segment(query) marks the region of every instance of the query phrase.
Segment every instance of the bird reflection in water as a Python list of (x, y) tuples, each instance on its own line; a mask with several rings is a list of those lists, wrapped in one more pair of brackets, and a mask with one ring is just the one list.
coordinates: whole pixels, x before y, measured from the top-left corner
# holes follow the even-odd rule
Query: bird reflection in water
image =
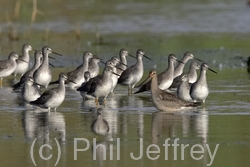
[(98, 108), (97, 112), (97, 116), (95, 120), (93, 122), (91, 126), (91, 128), (92, 132), (96, 134), (96, 135), (100, 135), (104, 136), (108, 133), (106, 132), (109, 132), (109, 126), (107, 121), (103, 118), (102, 114), (103, 110), (102, 108)]
[(208, 127), (209, 117), (207, 111), (204, 109), (198, 111), (192, 110), (194, 111), (187, 111), (180, 113), (171, 113), (159, 112), (153, 113), (152, 118), (152, 144), (162, 145), (165, 141), (166, 139), (170, 139), (173, 143), (173, 140), (178, 139), (178, 142), (181, 146), (182, 144), (186, 145), (186, 144), (190, 145), (190, 146), (195, 144), (193, 143), (201, 143), (202, 146), (203, 144), (204, 152), (204, 157), (202, 161), (203, 164), (208, 164), (208, 159), (209, 159), (207, 148), (205, 145), (207, 144), (208, 131)]
[[(92, 122), (91, 129), (93, 133), (97, 135), (106, 136), (106, 135), (109, 131), (109, 127), (108, 122), (104, 119), (102, 115), (103, 111), (102, 107), (97, 109), (97, 114), (96, 119)], [(107, 149), (109, 148), (107, 143), (104, 139), (103, 141), (98, 141), (92, 145), (93, 157), (95, 157), (94, 159), (96, 158), (98, 165), (99, 166), (103, 166), (103, 160), (105, 160), (107, 155), (108, 150)]]
[(97, 160), (98, 166), (104, 166), (104, 160), (111, 158), (109, 157), (110, 153), (113, 153), (114, 155), (118, 154), (114, 151), (117, 150), (117, 144), (116, 146), (117, 141), (116, 137), (117, 131), (117, 121), (118, 117), (117, 115), (117, 111), (115, 111), (106, 107), (105, 109), (99, 108), (98, 108), (96, 112), (97, 116), (92, 123), (91, 128), (92, 132), (96, 135), (97, 135), (97, 140), (96, 138), (94, 142), (93, 140), (92, 148), (93, 158)]
[(24, 111), (23, 113), (22, 126), (23, 124), (25, 138), (32, 141), (36, 138), (41, 139), (46, 143), (49, 142), (50, 138), (49, 137), (50, 133), (59, 135), (58, 136), (58, 138), (60, 142), (64, 142), (66, 133), (65, 122), (64, 116), (63, 114), (58, 112), (52, 113), (44, 112), (38, 109), (36, 110)]
[(182, 138), (193, 137), (194, 134), (200, 140), (199, 142), (203, 143), (207, 143), (208, 125), (208, 120), (209, 122), (207, 111), (204, 109), (201, 110), (197, 111), (190, 111), (183, 113), (171, 113), (159, 112), (153, 113), (152, 118), (152, 143), (156, 143), (158, 142), (158, 138), (163, 136), (167, 138), (172, 138), (170, 137), (178, 138)]

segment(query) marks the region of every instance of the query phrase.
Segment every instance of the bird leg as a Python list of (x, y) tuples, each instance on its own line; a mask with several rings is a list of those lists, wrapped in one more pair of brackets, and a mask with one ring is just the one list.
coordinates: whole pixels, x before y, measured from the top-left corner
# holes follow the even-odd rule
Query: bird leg
[(133, 86), (131, 89), (130, 87), (130, 95), (134, 94), (132, 93), (133, 91)]
[(98, 98), (96, 96), (95, 101), (97, 107), (98, 105)]
[(132, 95), (133, 89), (133, 88), (128, 87), (128, 95)]
[(106, 98), (103, 99), (104, 107), (106, 104)]
[(110, 93), (110, 97), (113, 97), (114, 95), (113, 91), (111, 92)]
[(202, 107), (205, 108), (205, 100), (203, 100), (202, 103)]
[(2, 84), (3, 78), (0, 78), (0, 86), (2, 86)]

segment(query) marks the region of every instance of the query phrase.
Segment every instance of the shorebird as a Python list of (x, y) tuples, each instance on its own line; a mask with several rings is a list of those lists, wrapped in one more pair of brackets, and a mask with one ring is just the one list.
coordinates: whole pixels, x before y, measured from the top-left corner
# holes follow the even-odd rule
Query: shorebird
[(43, 62), (42, 63), (39, 67), (34, 73), (33, 75), (34, 81), (40, 85), (44, 86), (47, 90), (47, 88), (52, 78), (51, 69), (50, 71), (49, 64), (49, 54), (52, 53), (56, 54), (61, 56), (61, 55), (53, 51), (52, 50), (50, 47), (46, 46), (45, 45), (42, 49), (43, 58)]
[(195, 82), (197, 79), (197, 74), (196, 70), (200, 69), (200, 64), (199, 66), (198, 62), (194, 61), (190, 64), (189, 69), (189, 70), (186, 74), (184, 73), (179, 76), (178, 76), (175, 78), (174, 79), (172, 85), (170, 86), (171, 90), (173, 88), (177, 88), (180, 84), (182, 81), (182, 76), (184, 75), (188, 75), (189, 84), (190, 82), (191, 84)]
[(59, 83), (58, 87), (54, 88), (51, 89), (44, 92), (37, 100), (33, 101), (30, 102), (31, 105), (35, 105), (41, 108), (45, 108), (49, 110), (50, 112), (50, 108), (54, 108), (55, 112), (57, 108), (57, 107), (61, 105), (65, 98), (65, 81), (68, 80), (73, 83), (75, 82), (68, 79), (66, 74), (62, 73), (59, 76)]
[(177, 96), (183, 100), (185, 101), (189, 101), (189, 102), (193, 101), (190, 95), (190, 90), (191, 84), (189, 82), (189, 76), (186, 74), (185, 74), (181, 76), (181, 81), (179, 85), (178, 84), (177, 92)]
[(121, 69), (117, 66), (121, 65), (127, 67), (127, 65), (121, 62), (118, 57), (114, 56), (110, 59), (115, 65), (116, 66), (123, 72), (124, 71), (121, 67)]
[(117, 74), (121, 75), (121, 73), (127, 69), (127, 61), (126, 57), (129, 56), (134, 57), (132, 58), (137, 58), (133, 56), (134, 55), (129, 54), (127, 50), (123, 49), (121, 49), (119, 53), (120, 61), (121, 63), (116, 66), (122, 70), (117, 69)]
[(18, 59), (18, 55), (14, 52), (11, 52), (8, 58), (8, 60), (1, 60), (0, 63), (0, 85), (2, 85), (2, 81), (4, 77), (8, 77), (9, 76), (13, 73), (16, 68), (17, 65), (16, 60)]
[(190, 91), (190, 95), (194, 102), (198, 101), (202, 101), (204, 107), (205, 104), (205, 101), (209, 93), (208, 84), (207, 86), (206, 71), (208, 70), (213, 71), (211, 72), (217, 73), (217, 72), (209, 68), (207, 64), (202, 62), (200, 70), (200, 75), (196, 82), (191, 85)]
[(30, 58), (29, 51), (33, 50), (32, 49), (31, 45), (27, 44), (24, 44), (22, 48), (22, 55), (18, 56), (20, 57), (15, 61), (17, 62), (17, 66), (14, 72), (13, 73), (16, 78), (16, 75), (20, 74), (22, 75), (28, 70), (29, 66)]
[(123, 70), (120, 68), (116, 66), (121, 63), (117, 57), (112, 57), (110, 61), (109, 59), (106, 63), (106, 66), (108, 66), (112, 67), (112, 71), (117, 74), (119, 75), (111, 75), (111, 78), (113, 82), (111, 92), (110, 91), (111, 95), (113, 95), (114, 88), (116, 87), (118, 80), (118, 79), (120, 76), (118, 72), (117, 73), (118, 69), (122, 74)]
[(119, 75), (113, 72), (113, 67), (109, 66), (105, 66), (105, 67), (102, 74), (97, 76), (98, 77), (92, 78), (84, 85), (84, 86), (77, 89), (77, 91), (82, 91), (89, 95), (93, 96), (95, 98), (95, 102), (97, 106), (99, 104), (98, 100), (100, 97), (104, 97), (104, 105), (106, 102), (106, 98), (109, 94), (110, 93), (113, 86), (113, 82), (111, 78), (111, 75), (116, 74), (114, 75)]
[(34, 64), (32, 68), (30, 69), (23, 75), (22, 76), (20, 79), (20, 81), (14, 85), (13, 86), (13, 90), (17, 90), (25, 81), (27, 76), (28, 77), (32, 77), (33, 79), (33, 75), (34, 73), (38, 68), (41, 64), (42, 58), (43, 58), (42, 51), (37, 50), (36, 52), (35, 50), (34, 59)]
[(195, 58), (194, 58), (193, 54), (187, 51), (188, 52), (185, 52), (181, 61), (182, 62), (184, 63), (180, 63), (175, 67), (174, 74), (174, 78), (182, 74), (183, 72), (184, 67), (188, 60), (193, 59), (203, 62), (202, 60)]
[(103, 109), (102, 108), (98, 108), (97, 112), (97, 116), (95, 120), (93, 122), (91, 126), (91, 128), (92, 132), (93, 132), (97, 135), (104, 135), (102, 136), (106, 135), (107, 132), (109, 132), (109, 127), (108, 123), (102, 116)]
[(138, 49), (137, 52), (137, 60), (136, 64), (135, 64), (128, 68), (123, 72), (122, 73), (118, 80), (118, 83), (124, 85), (128, 86), (128, 94), (131, 95), (134, 87), (141, 79), (143, 75), (144, 70), (142, 58), (145, 57), (150, 60), (151, 60), (150, 58), (146, 56), (144, 51), (142, 49)]
[[(89, 62), (88, 69), (88, 70), (90, 74), (90, 78), (94, 78), (95, 77), (99, 74), (99, 68), (100, 70), (99, 65), (98, 63), (102, 60), (101, 59), (96, 57), (92, 57)], [(85, 75), (84, 76), (85, 78)]]
[[(82, 87), (84, 87), (85, 84), (89, 81), (90, 77), (90, 72), (88, 71), (87, 70), (84, 74), (85, 82), (83, 82), (81, 86), (78, 88), (77, 89), (78, 92)], [(84, 100), (85, 99), (93, 99), (94, 97), (90, 95), (86, 94), (86, 92), (82, 91), (80, 91), (80, 93)]]
[(148, 79), (149, 78), (151, 78), (151, 95), (153, 102), (154, 105), (158, 110), (163, 111), (170, 111), (177, 110), (188, 107), (195, 107), (199, 105), (199, 103), (189, 102), (187, 102), (172, 94), (162, 90), (158, 88), (158, 82), (157, 78), (156, 71), (152, 70), (154, 71), (150, 71)]
[[(105, 64), (105, 69), (107, 65), (108, 66), (111, 68), (112, 68), (113, 73), (117, 74), (117, 70), (115, 64), (116, 66), (117, 62), (116, 59), (112, 58), (112, 60), (108, 60), (106, 63), (101, 61), (101, 62)], [(78, 92), (79, 90), (81, 94), (84, 99), (93, 99), (94, 97), (90, 95), (83, 91), (82, 90), (84, 89), (85, 85), (90, 78), (86, 81), (86, 79), (84, 80), (87, 82), (82, 83), (82, 84), (77, 90)], [(116, 85), (117, 85), (118, 77), (120, 76), (116, 75), (111, 75), (112, 85), (112, 87), (110, 93), (113, 93), (113, 91)], [(101, 75), (98, 76), (91, 80), (91, 82), (99, 79), (103, 76)], [(86, 71), (84, 75), (86, 77), (84, 78), (88, 78), (90, 74), (87, 70), (87, 74)], [(122, 70), (121, 68), (120, 70)]]
[[(88, 69), (89, 59), (93, 57), (92, 53), (88, 52), (84, 52), (83, 57), (83, 61), (82, 65), (79, 66), (74, 70), (70, 72), (69, 72), (66, 74), (69, 79), (70, 80), (75, 82), (77, 84), (74, 84), (70, 82), (66, 81), (65, 84), (68, 84), (66, 85), (72, 88), (76, 88), (80, 87), (83, 82), (85, 82), (84, 76), (84, 72), (89, 70)], [(59, 81), (57, 80), (58, 81), (54, 81), (49, 84), (58, 84)]]
[[(180, 62), (180, 64), (183, 64), (183, 62), (179, 61), (174, 54), (170, 54), (168, 57), (168, 68), (164, 71), (162, 72), (157, 76), (158, 80), (158, 87), (162, 90), (167, 90), (171, 85), (173, 81), (174, 77), (174, 62)], [(135, 94), (146, 91), (150, 91), (151, 89), (151, 81), (145, 83), (145, 81), (138, 86), (139, 87), (141, 88), (136, 92), (133, 94)]]
[(28, 76), (25, 79), (23, 88), (22, 89), (21, 94), (22, 98), (25, 102), (29, 104), (31, 101), (35, 101), (36, 100), (40, 97), (42, 93), (40, 89), (38, 87), (34, 82), (33, 78)]

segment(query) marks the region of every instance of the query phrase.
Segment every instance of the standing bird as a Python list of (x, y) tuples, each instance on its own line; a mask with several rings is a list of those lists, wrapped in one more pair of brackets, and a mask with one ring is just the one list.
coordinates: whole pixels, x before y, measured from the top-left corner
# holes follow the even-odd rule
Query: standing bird
[(109, 132), (109, 126), (107, 121), (103, 118), (101, 114), (102, 114), (103, 109), (102, 108), (98, 108), (97, 113), (97, 117), (93, 122), (91, 126), (91, 128), (92, 132), (96, 134), (97, 135), (104, 135), (102, 136), (106, 135), (107, 132)]
[(128, 94), (131, 95), (134, 87), (141, 79), (143, 75), (144, 70), (142, 58), (145, 57), (150, 60), (151, 60), (150, 58), (146, 56), (144, 51), (142, 49), (138, 49), (137, 52), (137, 60), (136, 64), (135, 64), (128, 68), (123, 72), (122, 73), (118, 80), (118, 83), (124, 85), (128, 86)]
[[(81, 86), (78, 88), (77, 89), (78, 92), (82, 87), (84, 87), (85, 84), (89, 81), (90, 77), (90, 72), (88, 71), (87, 70), (84, 74), (85, 82), (83, 82)], [(80, 93), (84, 100), (85, 99), (93, 99), (94, 97), (90, 95), (86, 94), (86, 92), (82, 91), (80, 91)]]
[[(96, 57), (92, 57), (89, 62), (88, 69), (88, 70), (90, 74), (90, 78), (94, 78), (95, 77), (99, 74), (99, 68), (100, 70), (99, 65), (98, 63), (102, 60), (101, 59)], [(84, 76), (85, 78), (85, 75)]]
[(97, 76), (98, 77), (92, 78), (84, 85), (84, 86), (77, 89), (77, 91), (82, 91), (89, 95), (93, 96), (95, 98), (95, 102), (97, 106), (99, 102), (98, 100), (100, 97), (104, 97), (104, 105), (106, 102), (106, 98), (109, 94), (110, 93), (112, 88), (113, 88), (113, 82), (111, 78), (111, 75), (116, 74), (114, 75), (119, 75), (113, 72), (113, 67), (109, 66), (105, 66), (105, 67), (102, 74)]
[(187, 75), (188, 77), (189, 83), (191, 83), (191, 84), (195, 82), (196, 82), (197, 78), (197, 74), (196, 70), (200, 69), (200, 66), (197, 61), (193, 61), (190, 65), (189, 67), (189, 71), (185, 74), (184, 73), (179, 76), (178, 76), (175, 78), (174, 79), (172, 85), (170, 86), (171, 90), (173, 88), (177, 88), (180, 84), (182, 81), (182, 77), (183, 75)]
[(42, 63), (36, 71), (34, 72), (33, 77), (35, 82), (43, 86), (47, 89), (48, 86), (52, 78), (51, 69), (50, 71), (49, 64), (49, 54), (52, 53), (52, 49), (50, 47), (46, 46), (45, 45), (42, 49), (43, 58), (43, 62)]
[(128, 53), (129, 52), (124, 49), (121, 49), (119, 53), (120, 58), (120, 62), (122, 62), (116, 66), (119, 67), (121, 69), (123, 70), (121, 70), (117, 69), (117, 74), (121, 75), (122, 72), (126, 70), (127, 66), (127, 61), (126, 57), (129, 56), (134, 57), (132, 58), (137, 58), (132, 55)]
[(180, 63), (175, 67), (174, 74), (174, 78), (182, 74), (183, 72), (184, 67), (188, 60), (193, 59), (203, 62), (202, 60), (195, 58), (194, 58), (193, 54), (187, 51), (188, 52), (185, 52), (181, 61), (182, 62), (184, 63)]
[(162, 90), (158, 88), (158, 82), (157, 78), (156, 71), (150, 71), (149, 76), (150, 77), (147, 77), (152, 79), (151, 84), (151, 94), (154, 106), (159, 110), (162, 111), (171, 111), (181, 109), (187, 107), (195, 107), (199, 105), (198, 103), (191, 102), (187, 102), (179, 98), (172, 94)]
[(25, 81), (27, 76), (28, 77), (32, 77), (33, 79), (33, 75), (35, 71), (36, 71), (41, 64), (42, 58), (43, 58), (42, 51), (39, 51), (39, 50), (35, 52), (34, 57), (34, 62), (35, 60), (33, 67), (29, 70), (23, 75), (22, 76), (20, 79), (20, 81), (14, 85), (13, 86), (13, 90), (17, 90)]
[[(83, 82), (85, 82), (84, 75), (85, 72), (88, 71), (89, 63), (89, 59), (93, 57), (92, 53), (88, 52), (84, 52), (83, 57), (83, 61), (82, 65), (79, 66), (74, 70), (70, 72), (69, 72), (66, 74), (69, 79), (70, 80), (75, 82), (77, 84), (73, 84), (70, 82), (66, 81), (65, 84), (68, 84), (66, 85), (72, 88), (76, 88), (80, 87)], [(58, 84), (59, 81), (57, 80), (58, 81), (54, 81), (49, 84)]]
[(22, 55), (18, 56), (20, 57), (15, 61), (17, 62), (17, 66), (14, 72), (13, 73), (15, 77), (19, 74), (22, 75), (28, 70), (29, 66), (30, 58), (29, 51), (33, 50), (32, 49), (32, 47), (28, 44), (24, 44), (22, 48)]
[(4, 77), (8, 77), (9, 76), (13, 73), (17, 66), (16, 60), (18, 59), (18, 55), (16, 53), (12, 52), (11, 52), (8, 58), (8, 60), (1, 60), (0, 63), (0, 85), (2, 85), (2, 81)]
[[(180, 64), (183, 64), (183, 62), (179, 61), (174, 54), (170, 54), (168, 57), (168, 68), (164, 71), (162, 72), (157, 76), (158, 80), (158, 86), (161, 90), (165, 90), (169, 88), (171, 85), (173, 81), (174, 77), (174, 62), (180, 62)], [(146, 91), (150, 91), (151, 89), (151, 81), (148, 82), (144, 84), (141, 84), (137, 87), (141, 87), (140, 88), (137, 92), (133, 93), (135, 94)], [(144, 83), (143, 81), (142, 83)]]
[(118, 79), (120, 76), (117, 71), (120, 70), (121, 72), (124, 71), (120, 68), (116, 66), (119, 64), (120, 64), (120, 60), (118, 58), (114, 57), (112, 57), (112, 59), (107, 61), (106, 64), (106, 66), (110, 66), (112, 67), (112, 71), (117, 74), (119, 75), (111, 75), (111, 78), (113, 82), (111, 92), (110, 91), (111, 95), (113, 95), (114, 88), (116, 87), (118, 80)]
[[(58, 87), (54, 88), (51, 89), (44, 92), (37, 100), (33, 101), (30, 102), (31, 105), (34, 105), (39, 106), (39, 107), (48, 109), (50, 112), (50, 108), (54, 108), (55, 112), (57, 108), (57, 107), (61, 105), (65, 98), (65, 81), (68, 80), (67, 76), (63, 73), (62, 72), (59, 76), (59, 83)], [(69, 81), (74, 83), (73, 81), (69, 80)]]
[(28, 76), (25, 79), (23, 88), (22, 89), (21, 95), (23, 100), (27, 103), (29, 104), (31, 101), (35, 101), (36, 100), (40, 97), (42, 93), (40, 89), (38, 87), (34, 82), (33, 78)]
[(200, 70), (200, 75), (196, 82), (191, 85), (190, 91), (190, 95), (194, 102), (198, 101), (202, 101), (203, 105), (205, 105), (205, 101), (209, 93), (209, 91), (207, 83), (206, 75), (206, 71), (209, 70), (215, 73), (217, 73), (217, 72), (209, 68), (207, 64), (202, 62)]
[(178, 86), (177, 91), (177, 96), (180, 98), (185, 101), (189, 101), (189, 102), (193, 101), (190, 95), (190, 90), (191, 84), (189, 82), (189, 76), (186, 74), (185, 74), (181, 76), (181, 82)]

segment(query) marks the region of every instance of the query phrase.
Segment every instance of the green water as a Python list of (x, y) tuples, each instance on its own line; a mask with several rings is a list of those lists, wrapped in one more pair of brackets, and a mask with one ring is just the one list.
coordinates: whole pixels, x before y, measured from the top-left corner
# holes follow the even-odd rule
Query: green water
[[(34, 166), (30, 152), (33, 143), (36, 138), (33, 151), (34, 160), (37, 166), (54, 166), (57, 160), (58, 148), (55, 138), (59, 143), (61, 154), (57, 166), (198, 166), (206, 166), (211, 163), (211, 166), (248, 166), (250, 151), (250, 131), (249, 127), (250, 89), (249, 85), (250, 81), (247, 72), (246, 60), (249, 55), (250, 34), (248, 14), (250, 10), (245, 1), (236, 2), (228, 0), (216, 2), (206, 1), (202, 2), (196, 1), (158, 1), (153, 3), (149, 1), (69, 1), (49, 0), (42, 2), (38, 2), (38, 9), (45, 13), (37, 16), (36, 21), (30, 27), (30, 17), (32, 10), (32, 1), (21, 1), (19, 18), (14, 19), (13, 14), (15, 2), (9, 2), (1, 1), (2, 16), (0, 16), (1, 34), (0, 38), (1, 44), (0, 51), (1, 59), (5, 59), (11, 51), (21, 52), (21, 46), (28, 41), (34, 49), (38, 49), (47, 44), (55, 51), (64, 54), (63, 58), (54, 55), (58, 60), (50, 60), (56, 67), (52, 68), (53, 80), (57, 79), (59, 72), (72, 70), (81, 63), (83, 52), (87, 50), (107, 61), (112, 56), (118, 56), (119, 49), (124, 48), (134, 55), (138, 48), (142, 48), (153, 61), (144, 60), (145, 78), (154, 65), (159, 73), (167, 68), (167, 56), (174, 52), (179, 59), (187, 49), (192, 52), (194, 56), (208, 62), (210, 67), (218, 72), (218, 74), (208, 72), (207, 76), (210, 93), (207, 99), (205, 108), (199, 107), (195, 109), (182, 111), (172, 114), (157, 111), (152, 103), (149, 92), (131, 96), (127, 96), (127, 88), (120, 85), (116, 87), (114, 96), (108, 98), (106, 106), (100, 105), (104, 110), (104, 118), (109, 122), (110, 130), (106, 137), (95, 136), (90, 127), (96, 115), (96, 107), (93, 100), (83, 101), (79, 93), (68, 89), (64, 103), (58, 108), (57, 112), (48, 113), (33, 109), (27, 110), (20, 98), (20, 92), (13, 92), (11, 86), (16, 80), (11, 76), (4, 79), (3, 85), (0, 89), (0, 153), (2, 166)], [(89, 149), (77, 152), (77, 160), (74, 160), (74, 147), (76, 138), (89, 140)], [(11, 39), (8, 34), (9, 30), (6, 24), (5, 12), (9, 13), (12, 24), (16, 26), (18, 41)], [(105, 151), (100, 147), (96, 150), (97, 154), (96, 160), (93, 160), (93, 138), (97, 138), (97, 143), (105, 145), (107, 157), (104, 161), (102, 157)], [(203, 157), (199, 160), (194, 160), (190, 153), (191, 147), (197, 144), (204, 148), (203, 153), (195, 153), (194, 157)], [(167, 153), (163, 145), (168, 138), (171, 145), (177, 138), (180, 145), (175, 151), (173, 146), (169, 146)], [(46, 158), (52, 155), (51, 160), (43, 160), (39, 155), (39, 150), (43, 144), (50, 144), (52, 148), (44, 147), (41, 154)], [(140, 154), (140, 137), (143, 142), (143, 152), (140, 160), (132, 160), (131, 153), (138, 158)], [(156, 144), (148, 151), (156, 151), (149, 155), (154, 158), (158, 156), (157, 160), (151, 160), (147, 155), (147, 148), (152, 144)], [(88, 144), (83, 141), (78, 141), (77, 148), (84, 149)], [(212, 162), (207, 145), (213, 154), (217, 144), (218, 147)], [(134, 59), (128, 58), (129, 65), (134, 64)], [(182, 152), (181, 145), (189, 145)], [(76, 29), (80, 29), (80, 34), (76, 35)], [(196, 147), (196, 151), (201, 151), (201, 147)]]

